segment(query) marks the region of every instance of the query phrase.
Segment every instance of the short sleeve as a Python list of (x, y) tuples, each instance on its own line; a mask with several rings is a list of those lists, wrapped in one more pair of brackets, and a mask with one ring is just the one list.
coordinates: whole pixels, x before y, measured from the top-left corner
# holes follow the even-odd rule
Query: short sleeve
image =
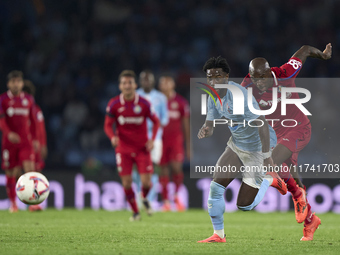
[(247, 88), (248, 87), (253, 84), (251, 78), (250, 79), (250, 74), (248, 73), (246, 77), (245, 77), (240, 85), (243, 87)]
[(290, 58), (288, 62), (283, 65), (278, 69), (280, 69), (279, 78), (284, 78), (286, 79), (295, 78), (298, 74), (301, 69), (302, 65), (302, 61), (299, 58), (293, 57), (291, 58)]
[(211, 97), (209, 97), (208, 100), (208, 109), (206, 119), (208, 121), (214, 121), (212, 120), (217, 119), (221, 117), (221, 116), (218, 112)]
[(110, 100), (106, 108), (106, 114), (111, 117), (114, 117), (115, 116), (114, 112), (114, 109), (112, 100)]

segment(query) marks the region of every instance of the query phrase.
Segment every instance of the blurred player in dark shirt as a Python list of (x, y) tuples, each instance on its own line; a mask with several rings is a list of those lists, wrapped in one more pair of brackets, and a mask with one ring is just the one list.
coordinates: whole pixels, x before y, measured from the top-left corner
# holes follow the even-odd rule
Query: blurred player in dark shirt
[[(132, 189), (132, 170), (133, 164), (136, 164), (141, 179), (142, 189), (143, 203), (148, 213), (151, 213), (150, 203), (147, 199), (147, 195), (151, 187), (151, 178), (153, 171), (153, 166), (151, 161), (150, 152), (153, 148), (153, 143), (157, 133), (160, 124), (158, 119), (151, 109), (150, 103), (145, 99), (136, 93), (137, 84), (135, 80), (136, 76), (134, 72), (129, 70), (124, 70), (119, 77), (119, 87), (121, 94), (111, 99), (108, 104), (106, 110), (107, 115), (105, 119), (104, 130), (110, 140), (113, 147), (116, 148), (116, 160), (118, 172), (121, 178), (127, 200), (133, 211), (133, 216), (129, 219), (132, 221), (140, 220), (140, 214), (136, 203), (134, 191)], [(147, 128), (147, 118), (153, 122), (152, 138), (148, 139)], [(113, 129), (113, 124), (115, 124), (116, 134)]]
[(159, 180), (162, 186), (163, 211), (171, 211), (171, 206), (168, 197), (168, 191), (167, 186), (169, 182), (169, 176), (171, 170), (173, 182), (175, 183), (175, 196), (174, 200), (178, 211), (184, 211), (185, 207), (178, 197), (178, 192), (180, 187), (183, 182), (183, 173), (182, 166), (185, 156), (183, 145), (185, 140), (187, 158), (190, 159), (190, 141), (189, 134), (190, 130), (189, 117), (189, 106), (187, 100), (175, 92), (175, 80), (170, 76), (162, 76), (159, 80), (159, 89), (164, 93), (168, 100), (168, 105), (169, 123), (164, 127), (163, 136), (163, 151), (160, 164), (161, 166), (161, 171), (159, 176)]

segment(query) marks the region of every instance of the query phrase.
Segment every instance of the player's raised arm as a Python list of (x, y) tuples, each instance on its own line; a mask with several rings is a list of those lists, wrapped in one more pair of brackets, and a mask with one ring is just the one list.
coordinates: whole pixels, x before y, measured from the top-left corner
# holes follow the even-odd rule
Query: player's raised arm
[(331, 58), (332, 54), (332, 47), (331, 43), (328, 43), (324, 51), (320, 51), (320, 50), (314, 47), (307, 45), (302, 46), (298, 51), (294, 53), (293, 57), (299, 58), (302, 62), (303, 65), (308, 57), (316, 58), (324, 60), (327, 60)]

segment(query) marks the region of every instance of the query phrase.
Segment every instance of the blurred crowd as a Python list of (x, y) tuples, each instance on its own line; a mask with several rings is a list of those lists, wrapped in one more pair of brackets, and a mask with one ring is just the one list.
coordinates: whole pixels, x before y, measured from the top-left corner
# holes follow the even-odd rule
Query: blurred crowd
[[(0, 2), (0, 66), (1, 92), (6, 90), (6, 74), (13, 69), (23, 70), (26, 78), (31, 79), (37, 88), (36, 100), (45, 114), (48, 136), (49, 156), (46, 168), (54, 168), (78, 166), (87, 160), (94, 158), (109, 164), (114, 160), (109, 142), (102, 130), (106, 104), (110, 98), (119, 94), (117, 76), (124, 69), (134, 69), (137, 73), (147, 68), (155, 72), (156, 77), (163, 72), (172, 73), (176, 80), (178, 91), (189, 99), (190, 77), (203, 77), (202, 66), (209, 57), (221, 55), (227, 59), (231, 68), (231, 77), (242, 77), (246, 75), (249, 61), (256, 56), (265, 56), (272, 66), (282, 65), (297, 50), (306, 43), (323, 50), (328, 41), (333, 44), (334, 57), (325, 63), (319, 60), (308, 60), (299, 77), (340, 77), (340, 59), (336, 53), (340, 46), (340, 1), (293, 0), (279, 1), (260, 0), (256, 1), (210, 0), (195, 1), (191, 0), (182, 1), (174, 0), (157, 1), (153, 0), (114, 1), (102, 0), (8, 0)], [(328, 89), (326, 83), (310, 88), (318, 104), (310, 106), (314, 108), (312, 120), (314, 130), (322, 129), (324, 123), (329, 121), (329, 116), (336, 115), (339, 104), (337, 97), (340, 91), (335, 85)], [(318, 136), (318, 132), (314, 133), (312, 145), (321, 149), (333, 146), (331, 142), (339, 138), (336, 127), (340, 124), (340, 120), (336, 120), (324, 136)], [(309, 146), (306, 150), (314, 151), (315, 147)], [(330, 110), (325, 115), (325, 108)]]

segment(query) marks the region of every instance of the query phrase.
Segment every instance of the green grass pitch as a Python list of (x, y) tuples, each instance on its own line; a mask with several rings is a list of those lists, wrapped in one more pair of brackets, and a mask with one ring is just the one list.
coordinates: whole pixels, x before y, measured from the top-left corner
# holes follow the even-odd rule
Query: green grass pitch
[(32, 213), (24, 211), (12, 214), (6, 211), (0, 211), (1, 236), (0, 241), (0, 254), (139, 254), (276, 254), (340, 254), (340, 216), (335, 214), (319, 214), (322, 224), (315, 234), (313, 242), (299, 242), (302, 235), (302, 224), (297, 224), (293, 212), (261, 214), (256, 212), (244, 212), (228, 213), (224, 214), (227, 243), (199, 244), (195, 241), (209, 237), (213, 232), (208, 213), (202, 210), (193, 210), (183, 213), (156, 213), (150, 218), (142, 212), (142, 222), (129, 222), (130, 212), (124, 211), (116, 212), (67, 209), (60, 211), (50, 209), (43, 212)]

